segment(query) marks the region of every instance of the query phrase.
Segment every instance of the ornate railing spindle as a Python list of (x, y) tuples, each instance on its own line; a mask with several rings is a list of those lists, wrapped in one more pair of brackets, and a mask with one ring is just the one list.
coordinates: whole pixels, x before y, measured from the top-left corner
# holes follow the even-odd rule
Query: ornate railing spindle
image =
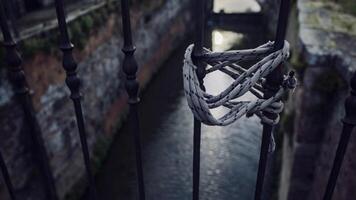
[(77, 64), (73, 56), (72, 51), (74, 47), (69, 38), (65, 16), (63, 0), (56, 0), (55, 3), (56, 10), (58, 22), (60, 33), (60, 48), (63, 53), (63, 67), (67, 75), (66, 79), (66, 83), (71, 92), (71, 98), (73, 102), (76, 116), (78, 129), (80, 137), (81, 144), (86, 172), (89, 183), (89, 187), (90, 197), (93, 200), (97, 200), (97, 195), (95, 185), (94, 177), (91, 170), (90, 155), (88, 147), (84, 119), (82, 110), (81, 99), (82, 96), (80, 92), (80, 80), (77, 74)]
[[(56, 200), (58, 199), (56, 191), (55, 184), (46, 150), (44, 146), (41, 130), (40, 128), (34, 112), (32, 101), (29, 95), (29, 90), (27, 86), (25, 75), (22, 66), (22, 60), (18, 51), (17, 50), (16, 43), (13, 39), (7, 22), (2, 0), (0, 2), (0, 22), (1, 28), (3, 35), (4, 41), (4, 45), (6, 50), (5, 59), (6, 63), (8, 66), (9, 75), (9, 79), (13, 87), (14, 92), (18, 100), (21, 105), (24, 112), (26, 123), (28, 126), (31, 137), (33, 143), (34, 151), (34, 155), (39, 165), (44, 181), (46, 196), (47, 199), (52, 200)], [(14, 195), (12, 190), (12, 186), (4, 165), (6, 163), (2, 163), (2, 169), (4, 173), (5, 180), (10, 191), (10, 195), (14, 198)]]
[(326, 190), (324, 195), (323, 200), (331, 200), (332, 198), (338, 177), (343, 161), (348, 145), (352, 131), (356, 125), (356, 71), (351, 80), (351, 92), (350, 96), (346, 99), (345, 104), (345, 110), (346, 114), (343, 120), (343, 128), (342, 132), (337, 149), (331, 172), (329, 178)]
[[(271, 124), (263, 123), (263, 128), (261, 148), (260, 155), (259, 164), (255, 189), (255, 200), (261, 200), (262, 198), (264, 180), (268, 158), (270, 140), (273, 133), (274, 128)], [(279, 50), (279, 49), (283, 48), (285, 38), (286, 34), (289, 14), (290, 4), (290, 0), (281, 0), (278, 23), (277, 32), (275, 42), (275, 50)], [(283, 69), (281, 65), (270, 74), (266, 78), (266, 82), (264, 85), (265, 92), (264, 95), (265, 98), (269, 98), (273, 96), (278, 90), (282, 84), (283, 80)], [(265, 112), (265, 116), (271, 119), (276, 119), (279, 115)]]
[(136, 79), (136, 75), (138, 68), (138, 66), (134, 56), (134, 53), (136, 49), (133, 44), (132, 37), (130, 17), (130, 11), (129, 4), (128, 0), (121, 0), (123, 30), (124, 38), (124, 46), (121, 50), (124, 52), (125, 56), (123, 63), (123, 69), (126, 75), (126, 89), (129, 96), (129, 100), (130, 110), (128, 118), (130, 130), (134, 138), (136, 158), (137, 176), (138, 180), (139, 200), (145, 200), (145, 189), (143, 171), (142, 160), (140, 134), (139, 121), (138, 112), (139, 96), (138, 98), (139, 84)]

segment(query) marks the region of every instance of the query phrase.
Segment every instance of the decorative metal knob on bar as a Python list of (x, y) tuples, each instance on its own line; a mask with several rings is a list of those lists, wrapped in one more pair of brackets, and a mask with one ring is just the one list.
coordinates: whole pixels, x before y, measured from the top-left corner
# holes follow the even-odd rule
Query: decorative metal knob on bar
[(326, 190), (324, 195), (323, 200), (331, 200), (334, 192), (338, 177), (343, 161), (344, 157), (346, 153), (351, 134), (356, 125), (356, 72), (355, 72), (350, 82), (351, 92), (350, 96), (346, 98), (345, 105), (345, 112), (346, 114), (343, 120), (343, 128), (342, 132), (337, 149), (331, 172), (329, 178)]
[[(18, 100), (22, 107), (29, 130), (33, 144), (34, 152), (34, 157), (36, 158), (44, 180), (45, 191), (46, 193), (46, 198), (51, 200), (55, 200), (58, 198), (57, 195), (53, 176), (49, 162), (48, 156), (45, 148), (40, 127), (36, 118), (33, 107), (32, 101), (29, 95), (29, 91), (23, 69), (21, 65), (22, 64), (22, 60), (18, 51), (17, 50), (16, 44), (12, 37), (6, 18), (5, 13), (3, 6), (3, 1), (0, 1), (0, 8), (1, 6), (0, 15), (0, 22), (4, 40), (4, 45), (6, 50), (5, 57), (6, 64), (8, 65), (9, 79), (13, 87), (13, 89)], [(12, 190), (12, 186), (9, 179), (8, 175), (4, 168), (4, 162), (2, 166), (5, 177), (5, 180), (10, 191), (10, 195), (13, 199), (15, 198)]]
[(138, 181), (139, 199), (141, 200), (145, 200), (145, 189), (143, 171), (141, 149), (140, 133), (138, 113), (138, 108), (137, 108), (139, 101), (138, 93), (139, 91), (139, 84), (136, 79), (136, 75), (138, 68), (138, 66), (134, 56), (134, 53), (136, 49), (133, 44), (132, 37), (130, 17), (130, 11), (129, 4), (128, 0), (121, 0), (122, 18), (123, 29), (124, 39), (124, 46), (122, 50), (125, 55), (123, 63), (123, 69), (126, 75), (126, 90), (129, 96), (130, 111), (128, 119), (131, 132), (134, 138), (135, 150), (136, 157), (137, 177)]
[(122, 66), (123, 66), (123, 70), (126, 75), (126, 79), (127, 79), (125, 83), (126, 90), (128, 94), (129, 98), (129, 104), (136, 104), (140, 102), (138, 95), (139, 88), (139, 84), (137, 80), (136, 79), (136, 74), (138, 67), (137, 63), (134, 57), (134, 53), (137, 49), (133, 46), (125, 46), (121, 49), (125, 55)]
[(76, 116), (78, 129), (80, 137), (81, 144), (83, 155), (87, 176), (89, 183), (90, 199), (97, 200), (97, 193), (96, 193), (94, 177), (92, 173), (91, 168), (90, 155), (88, 147), (84, 119), (81, 102), (80, 84), (80, 80), (77, 74), (77, 64), (73, 56), (72, 52), (74, 47), (69, 38), (65, 16), (63, 0), (56, 0), (55, 3), (60, 34), (60, 48), (63, 53), (63, 67), (65, 70), (67, 75), (66, 79), (66, 83), (71, 92), (70, 96), (73, 102)]

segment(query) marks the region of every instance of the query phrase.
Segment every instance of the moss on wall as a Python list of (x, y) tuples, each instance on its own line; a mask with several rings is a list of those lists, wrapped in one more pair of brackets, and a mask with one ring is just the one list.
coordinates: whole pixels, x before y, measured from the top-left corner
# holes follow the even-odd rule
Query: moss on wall
[[(91, 34), (100, 27), (104, 25), (108, 18), (111, 13), (117, 12), (118, 8), (117, 2), (108, 2), (107, 5), (75, 19), (68, 24), (68, 31), (72, 42), (80, 51), (84, 48)], [(48, 54), (55, 54), (59, 52), (58, 48), (58, 44), (59, 38), (58, 29), (54, 29), (44, 34), (29, 38), (19, 42), (19, 46), (22, 54), (25, 59), (31, 59), (35, 54), (40, 52)], [(3, 55), (3, 52), (0, 50), (0, 59)]]
[[(313, 1), (305, 3), (307, 7), (316, 12), (308, 12), (304, 22), (307, 25), (311, 28), (315, 28), (329, 31), (336, 32), (344, 33), (350, 35), (356, 35), (356, 18), (352, 15), (356, 15), (356, 1), (352, 0), (344, 0), (332, 1), (321, 0), (317, 1)], [(336, 44), (329, 44), (329, 43), (325, 46), (331, 47)], [(318, 12), (322, 10), (324, 12)]]
[[(68, 31), (72, 42), (78, 50), (83, 50), (88, 40), (90, 35), (101, 26), (105, 24), (110, 14), (115, 13), (119, 13), (120, 11), (119, 5), (118, 1), (108, 1), (105, 6), (93, 11), (78, 18), (72, 21), (68, 25)], [(40, 52), (48, 54), (56, 54), (59, 52), (58, 47), (58, 30), (56, 29), (48, 32), (44, 34), (32, 37), (19, 42), (19, 48), (21, 52), (24, 59), (31, 59), (35, 54)], [(149, 13), (154, 11), (159, 8), (164, 4), (165, 0), (158, 0), (153, 2), (148, 0), (133, 0), (132, 3), (138, 6), (144, 12)], [(5, 53), (2, 48), (0, 52), (1, 65), (3, 66), (2, 61)]]
[[(34, 37), (36, 38), (31, 38), (23, 41), (20, 48), (23, 55), (26, 58), (34, 56), (37, 52), (41, 51), (46, 52), (52, 52), (54, 47), (59, 46), (57, 45), (52, 44), (53, 40), (49, 38), (40, 38)], [(53, 37), (52, 35), (51, 37)]]
[(337, 2), (342, 6), (343, 10), (347, 12), (348, 13), (355, 15), (356, 15), (356, 1), (354, 0), (338, 0)]
[[(119, 5), (118, 1), (108, 1), (105, 6), (79, 17), (68, 24), (68, 31), (72, 42), (78, 50), (83, 50), (88, 40), (90, 35), (101, 26), (103, 26), (107, 20), (110, 14), (115, 13), (119, 13), (120, 11)], [(36, 53), (40, 52), (50, 54), (58, 53), (58, 29), (55, 29), (41, 35), (35, 36), (24, 40), (19, 42), (19, 49), (21, 49), (22, 56), (26, 59), (32, 58)], [(148, 0), (132, 0), (131, 3), (138, 6), (144, 12), (149, 13), (154, 11), (159, 8), (164, 4), (165, 0), (158, 0), (153, 2)], [(2, 63), (4, 55), (3, 49), (1, 49), (0, 54), (0, 58)], [(4, 64), (0, 63), (2, 65)]]

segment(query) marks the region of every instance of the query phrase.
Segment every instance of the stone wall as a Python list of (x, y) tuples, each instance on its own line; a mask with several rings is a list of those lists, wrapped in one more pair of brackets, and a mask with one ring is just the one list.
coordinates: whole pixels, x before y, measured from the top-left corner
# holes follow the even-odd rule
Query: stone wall
[[(290, 22), (288, 39), (291, 43), (293, 48), (293, 55), (291, 63), (299, 75), (300, 85), (288, 102), (282, 125), (284, 133), (283, 154), (279, 196), (280, 200), (298, 200), (302, 199), (309, 200), (321, 199), (326, 187), (327, 180), (330, 172), (336, 149), (341, 133), (342, 124), (341, 120), (344, 115), (344, 101), (349, 92), (348, 83), (352, 73), (356, 70), (356, 53), (355, 49), (356, 41), (356, 18), (344, 12), (341, 7), (332, 2), (313, 0), (298, 0), (293, 10)], [(342, 200), (352, 200), (356, 195), (355, 191), (356, 185), (356, 160), (352, 154), (356, 149), (356, 135), (353, 133), (340, 175), (333, 199)], [(264, 10), (271, 15), (268, 11), (271, 7), (278, 8), (278, 2), (266, 0), (267, 6)]]
[[(296, 199), (296, 194), (300, 197), (300, 193), (304, 191), (306, 199), (321, 199), (326, 187), (328, 176), (330, 172), (336, 149), (340, 137), (342, 126), (341, 120), (344, 115), (344, 101), (349, 92), (347, 86), (352, 73), (356, 70), (356, 52), (354, 47), (356, 44), (356, 18), (343, 12), (339, 6), (331, 2), (299, 0), (297, 6), (299, 16), (298, 19), (300, 28), (299, 35), (302, 49), (301, 54), (308, 66), (304, 75), (304, 83), (302, 95), (300, 99), (299, 113), (296, 118), (295, 131), (296, 136), (295, 141), (295, 157), (292, 171), (291, 182), (297, 186), (295, 187), (290, 186), (289, 199)], [(356, 188), (356, 161), (351, 154), (356, 148), (355, 134), (353, 134), (338, 182), (333, 199), (342, 200), (352, 200), (356, 195), (354, 188)], [(310, 170), (298, 170), (298, 166), (303, 166), (304, 163)], [(309, 148), (311, 153), (306, 152)]]
[[(96, 169), (102, 160), (122, 117), (125, 113), (127, 96), (123, 89), (123, 74), (120, 67), (123, 56), (121, 49), (123, 44), (121, 32), (121, 19), (117, 12), (119, 8), (115, 5), (102, 7), (72, 21), (70, 25), (72, 40), (76, 45), (75, 56), (79, 62), (79, 76), (82, 77), (83, 105), (89, 144), (93, 157), (93, 164)], [(65, 74), (61, 66), (61, 55), (56, 47), (56, 36), (57, 32), (55, 28), (46, 32), (20, 42), (20, 49), (25, 51), (24, 55), (25, 61), (23, 65), (31, 90), (32, 98), (45, 143), (60, 199), (65, 199), (69, 193), (77, 193), (84, 180), (84, 170), (78, 134), (72, 104), (68, 96), (68, 90), (64, 84)], [(158, 70), (160, 65), (169, 55), (179, 43), (185, 39), (190, 28), (187, 24), (190, 20), (190, 0), (166, 0), (164, 1), (153, 1), (149, 7), (144, 7), (139, 4), (134, 5), (132, 12), (132, 21), (134, 37), (137, 48), (136, 58), (140, 67), (138, 77), (142, 87), (147, 84), (154, 73)], [(14, 100), (13, 93), (7, 79), (6, 70), (3, 66), (0, 71), (0, 149), (6, 160), (19, 199), (26, 200), (42, 200), (44, 191), (38, 168), (34, 160), (30, 140), (20, 107)], [(8, 199), (5, 187), (0, 178), (0, 199), (4, 200)], [(99, 23), (94, 19), (99, 16)]]

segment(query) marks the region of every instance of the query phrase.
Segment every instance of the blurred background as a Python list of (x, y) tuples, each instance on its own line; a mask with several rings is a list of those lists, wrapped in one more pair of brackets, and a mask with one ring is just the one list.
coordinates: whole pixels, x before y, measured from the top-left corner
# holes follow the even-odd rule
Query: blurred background
[[(286, 99), (286, 106), (279, 125), (274, 133), (277, 147), (269, 156), (265, 194), (265, 199), (282, 200), (317, 200), (322, 198), (341, 132), (345, 98), (349, 93), (349, 81), (356, 68), (356, 0), (293, 0), (290, 14), (287, 39), (291, 45), (292, 53), (285, 67), (297, 71), (298, 88)], [(138, 78), (141, 87), (139, 112), (143, 147), (143, 160), (147, 199), (160, 200), (175, 200), (190, 199), (192, 190), (193, 117), (186, 102), (183, 90), (182, 73), (183, 58), (186, 47), (194, 41), (195, 22), (193, 0), (131, 0), (131, 19), (137, 60), (139, 67)], [(83, 108), (99, 199), (111, 200), (124, 199), (137, 199), (137, 189), (134, 153), (131, 136), (126, 121), (127, 107), (127, 95), (124, 88), (125, 76), (121, 68), (123, 39), (121, 22), (120, 1), (110, 0), (66, 0), (66, 8), (70, 38), (75, 46), (74, 54), (78, 64), (78, 74), (82, 80)], [(65, 72), (62, 67), (62, 57), (58, 45), (59, 34), (53, 0), (3, 0), (6, 16), (23, 58), (23, 65), (37, 119), (39, 124), (59, 199), (88, 199), (87, 185), (80, 144), (73, 108), (65, 82)], [(201, 163), (201, 200), (253, 199), (261, 141), (262, 127), (259, 118), (253, 116), (249, 118), (244, 117), (231, 125), (224, 127), (202, 126)], [(280, 0), (208, 0), (205, 35), (206, 47), (216, 51), (236, 49), (254, 48), (270, 40), (274, 40)], [(4, 61), (5, 51), (0, 47), (0, 149), (6, 162), (16, 193), (21, 200), (45, 200), (44, 182), (40, 172), (21, 107), (15, 100)], [(340, 173), (333, 200), (354, 200), (356, 196), (356, 160), (353, 155), (356, 150), (356, 134), (353, 135)], [(234, 80), (218, 72), (207, 76), (204, 80), (207, 91), (216, 95)], [(4, 182), (0, 178), (0, 200), (9, 200)], [(241, 98), (248, 101), (254, 97), (247, 93)]]

